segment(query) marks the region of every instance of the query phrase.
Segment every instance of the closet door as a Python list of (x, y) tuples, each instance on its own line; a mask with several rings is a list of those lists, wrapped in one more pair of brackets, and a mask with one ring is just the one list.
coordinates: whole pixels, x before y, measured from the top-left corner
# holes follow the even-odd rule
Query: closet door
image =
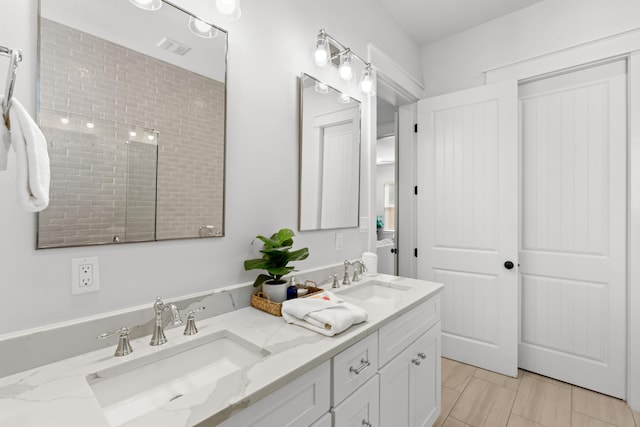
[(521, 266), (521, 336), (519, 348), (519, 361), (522, 368), (621, 398), (625, 397), (626, 280), (626, 61), (618, 61), (529, 83), (520, 87), (522, 155), (521, 246), (519, 255)]
[(442, 310), (442, 356), (512, 376), (517, 375), (517, 324), (518, 178), (517, 87), (515, 82), (480, 87), (418, 101), (417, 177), (418, 181), (417, 224), (418, 253), (417, 264), (418, 278), (445, 283)]

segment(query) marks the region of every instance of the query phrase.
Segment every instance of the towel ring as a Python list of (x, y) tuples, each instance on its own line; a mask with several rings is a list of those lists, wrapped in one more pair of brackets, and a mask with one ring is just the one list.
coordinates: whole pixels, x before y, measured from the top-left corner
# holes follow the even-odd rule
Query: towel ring
[(0, 54), (10, 57), (9, 69), (8, 69), (6, 82), (4, 96), (2, 103), (2, 115), (6, 126), (9, 128), (9, 111), (11, 107), (12, 99), (17, 73), (18, 64), (22, 61), (23, 57), (22, 51), (19, 49), (12, 49), (0, 46)]

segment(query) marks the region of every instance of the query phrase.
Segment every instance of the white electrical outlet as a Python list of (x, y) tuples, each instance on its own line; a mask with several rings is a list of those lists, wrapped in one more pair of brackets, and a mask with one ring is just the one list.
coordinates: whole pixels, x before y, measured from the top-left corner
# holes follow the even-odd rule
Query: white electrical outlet
[(71, 260), (71, 271), (72, 281), (71, 285), (72, 295), (75, 295), (99, 291), (99, 268), (98, 257), (87, 257), (85, 258), (76, 258)]
[(335, 250), (338, 251), (342, 251), (344, 247), (344, 238), (343, 233), (339, 232), (338, 231), (335, 235)]

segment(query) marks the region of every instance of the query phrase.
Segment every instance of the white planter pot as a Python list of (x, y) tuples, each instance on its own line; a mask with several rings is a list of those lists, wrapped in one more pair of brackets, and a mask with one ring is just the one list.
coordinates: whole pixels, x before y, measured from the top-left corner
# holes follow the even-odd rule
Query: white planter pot
[[(269, 280), (264, 282), (262, 286), (263, 292), (267, 293), (270, 297), (271, 301), (280, 303), (286, 300), (286, 293), (288, 285), (287, 281), (283, 279), (278, 280)], [(277, 283), (270, 283), (275, 282)]]

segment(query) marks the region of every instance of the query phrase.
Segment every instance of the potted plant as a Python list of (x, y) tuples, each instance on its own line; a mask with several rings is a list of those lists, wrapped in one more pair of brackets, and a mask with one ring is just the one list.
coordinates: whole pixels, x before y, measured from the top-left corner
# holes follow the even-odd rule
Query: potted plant
[(266, 270), (266, 274), (261, 274), (257, 276), (254, 282), (254, 288), (264, 284), (263, 291), (269, 294), (270, 298), (277, 302), (282, 302), (286, 297), (286, 293), (287, 281), (281, 278), (295, 269), (293, 266), (287, 265), (292, 261), (304, 260), (309, 256), (308, 248), (304, 248), (296, 250), (292, 250), (294, 233), (291, 229), (283, 228), (268, 238), (261, 235), (255, 236), (264, 243), (263, 248), (259, 251), (263, 254), (261, 258), (247, 260), (243, 263), (245, 271), (258, 269)]

